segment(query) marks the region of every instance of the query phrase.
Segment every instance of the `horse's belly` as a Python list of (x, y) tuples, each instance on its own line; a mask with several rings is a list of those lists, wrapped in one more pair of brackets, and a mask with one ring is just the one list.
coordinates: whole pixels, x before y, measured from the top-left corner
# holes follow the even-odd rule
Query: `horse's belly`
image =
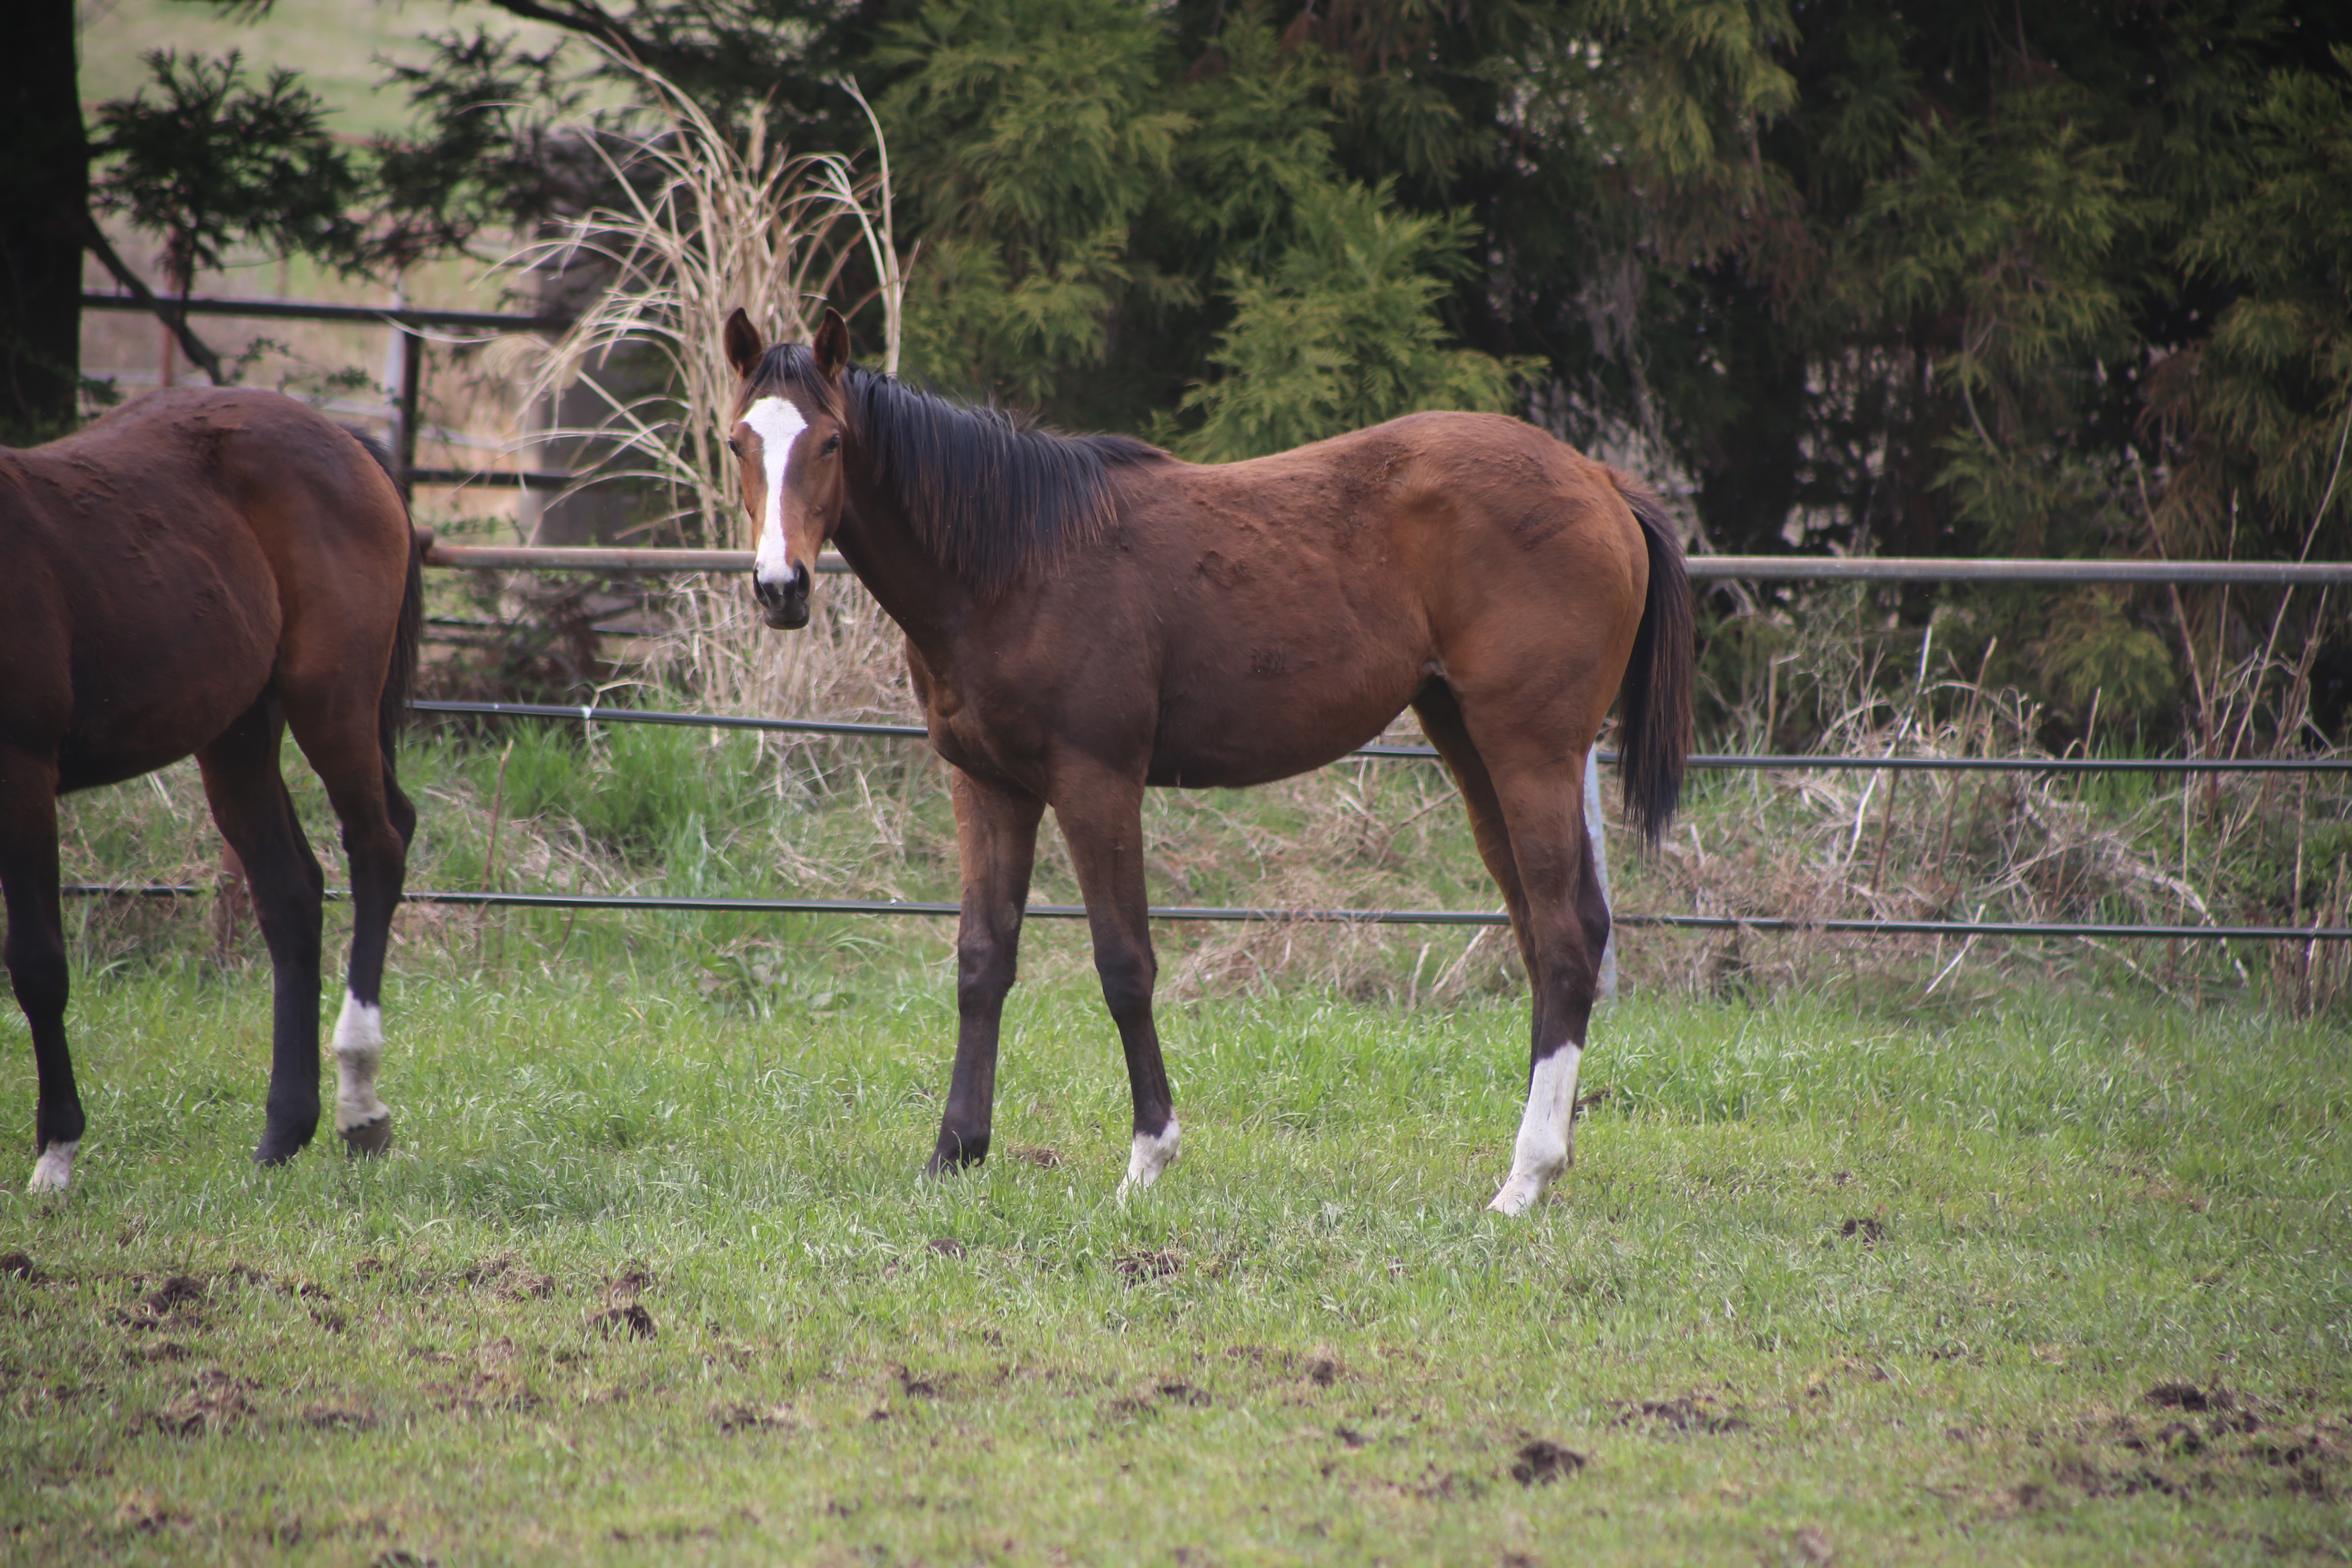
[(1391, 701), (1386, 692), (1370, 700), (1302, 696), (1298, 700), (1234, 700), (1232, 694), (1215, 702), (1189, 702), (1182, 695), (1165, 707), (1146, 782), (1152, 785), (1188, 788), (1244, 787), (1304, 773), (1339, 759), (1376, 738), (1405, 706), (1417, 684), (1399, 682)]

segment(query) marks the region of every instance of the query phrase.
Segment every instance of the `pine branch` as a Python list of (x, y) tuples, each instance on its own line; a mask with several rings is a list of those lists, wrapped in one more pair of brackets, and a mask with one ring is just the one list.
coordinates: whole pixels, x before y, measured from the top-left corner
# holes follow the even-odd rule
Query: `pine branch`
[(671, 71), (709, 63), (700, 53), (661, 45), (635, 32), (592, 0), (564, 0), (561, 5), (540, 5), (536, 0), (488, 0), (488, 4), (520, 18), (541, 22), (601, 42), (643, 63)]
[(84, 236), (86, 247), (145, 308), (172, 331), (184, 353), (204, 370), (215, 386), (230, 385), (218, 356), (188, 325), (184, 310), (158, 297), (121, 258), (94, 221), (89, 223)]

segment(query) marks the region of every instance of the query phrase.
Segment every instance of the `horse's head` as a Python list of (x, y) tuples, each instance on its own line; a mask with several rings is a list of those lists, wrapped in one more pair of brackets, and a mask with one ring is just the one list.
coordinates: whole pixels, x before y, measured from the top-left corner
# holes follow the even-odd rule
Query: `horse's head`
[(845, 432), (843, 374), (848, 358), (848, 331), (840, 316), (829, 310), (809, 349), (770, 351), (743, 310), (737, 309), (725, 322), (723, 340), (727, 357), (741, 379), (726, 439), (739, 464), (743, 502), (755, 528), (754, 595), (770, 627), (803, 627), (809, 618), (812, 569), (840, 521), (844, 497), (840, 456)]

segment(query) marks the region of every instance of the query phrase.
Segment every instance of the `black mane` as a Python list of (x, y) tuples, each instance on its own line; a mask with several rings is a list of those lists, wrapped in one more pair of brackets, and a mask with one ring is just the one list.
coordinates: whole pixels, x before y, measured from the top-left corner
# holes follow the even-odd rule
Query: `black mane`
[(1171, 459), (1166, 452), (1133, 437), (1112, 435), (1069, 436), (1026, 424), (1003, 410), (963, 404), (856, 366), (844, 370), (839, 397), (818, 374), (809, 347), (798, 343), (771, 346), (743, 393), (745, 402), (787, 390), (842, 418), (873, 478), (887, 489), (928, 552), (969, 587), (986, 596), (1002, 591), (1033, 564), (1049, 563), (1065, 550), (1097, 539), (1114, 519), (1113, 475), (1118, 469)]

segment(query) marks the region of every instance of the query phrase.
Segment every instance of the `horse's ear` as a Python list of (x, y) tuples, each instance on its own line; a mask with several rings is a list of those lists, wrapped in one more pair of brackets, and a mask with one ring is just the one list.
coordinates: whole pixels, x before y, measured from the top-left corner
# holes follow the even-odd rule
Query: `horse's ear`
[(836, 311), (829, 307), (813, 342), (814, 357), (819, 373), (828, 381), (835, 379), (849, 359), (850, 347), (848, 332), (845, 323)]
[(724, 349), (730, 363), (740, 375), (749, 376), (757, 366), (765, 350), (760, 333), (744, 310), (738, 306), (725, 321), (722, 334)]

